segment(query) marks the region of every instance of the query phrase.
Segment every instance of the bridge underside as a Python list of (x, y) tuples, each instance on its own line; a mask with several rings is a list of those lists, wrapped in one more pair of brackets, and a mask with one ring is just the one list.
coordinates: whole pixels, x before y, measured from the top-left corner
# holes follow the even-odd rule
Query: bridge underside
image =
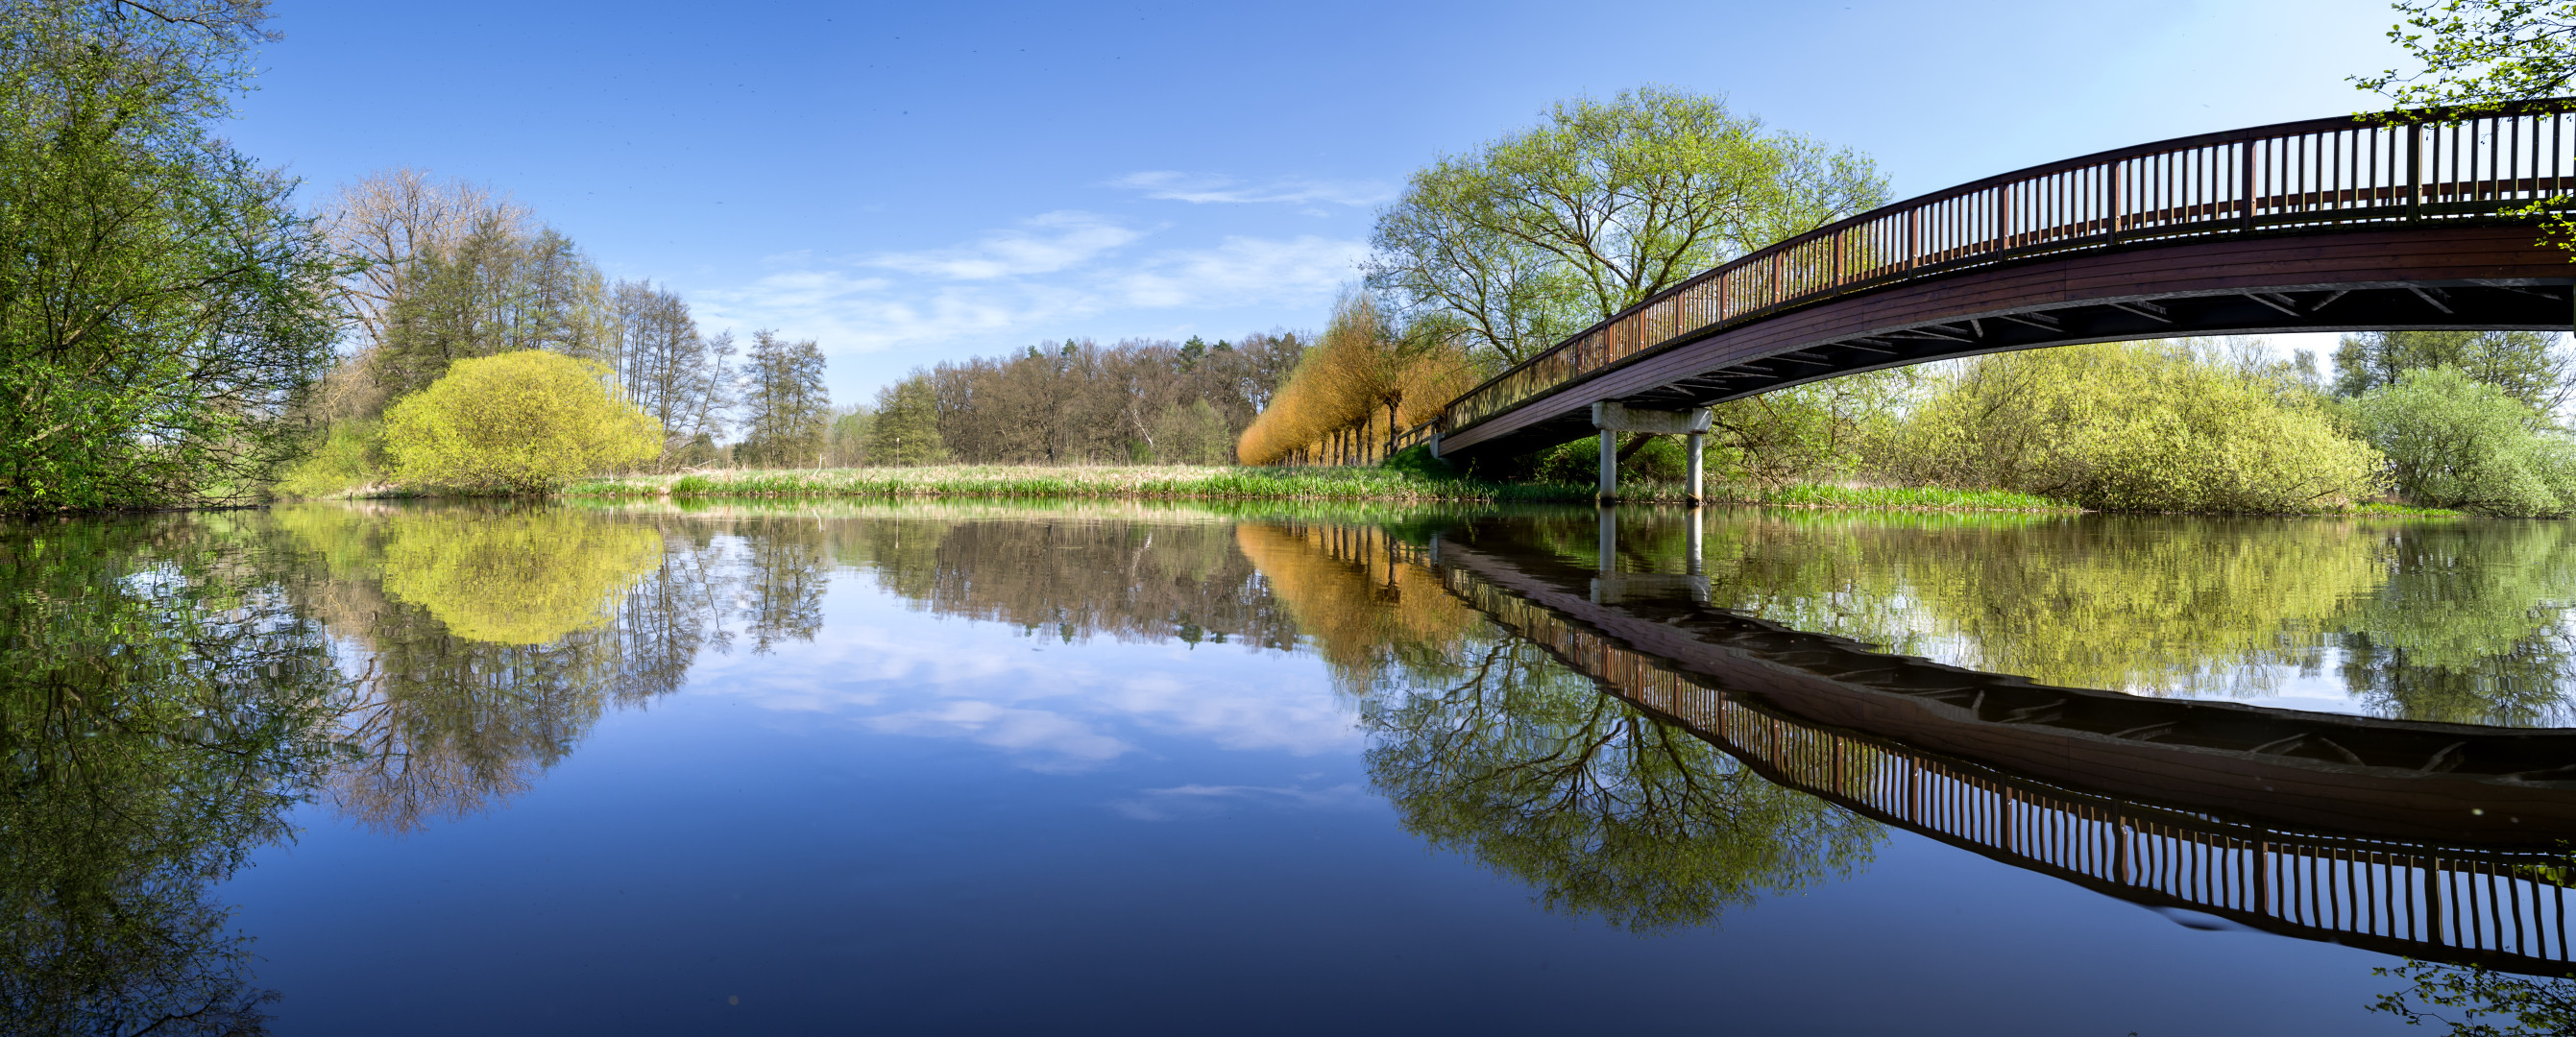
[(2038, 347), (2183, 336), (2386, 330), (2567, 330), (2576, 315), (2576, 269), (2565, 256), (2537, 247), (2530, 224), (2453, 224), (2203, 239), (2013, 262), (1857, 292), (1655, 348), (1482, 421), (1441, 435), (1442, 456), (1468, 460), (1525, 453), (1593, 434), (1591, 404), (1605, 401), (1658, 410), (1703, 406), (1839, 375), (1967, 356)]

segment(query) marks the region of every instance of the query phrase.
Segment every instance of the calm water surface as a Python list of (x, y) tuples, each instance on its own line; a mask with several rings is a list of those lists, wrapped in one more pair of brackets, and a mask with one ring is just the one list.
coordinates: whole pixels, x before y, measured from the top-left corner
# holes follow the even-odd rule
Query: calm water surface
[[(208, 1033), (262, 1019), (274, 1033), (1552, 1032), (1605, 1025), (1748, 1033), (2170, 1034), (2419, 1032), (2369, 1010), (2401, 945), (2261, 932), (2220, 902), (2113, 890), (2034, 858), (2028, 834), (1981, 835), (1860, 790), (1943, 767), (1957, 785), (2205, 826), (2285, 825), (2259, 801), (2212, 807), (2192, 790), (2114, 790), (1808, 716), (1776, 675), (1820, 672), (1816, 645), (1852, 645), (2043, 685), (2256, 707), (2242, 716), (2323, 730), (2253, 748), (2338, 782), (2360, 731), (2430, 739), (2463, 724), (2522, 730), (2576, 727), (2576, 544), (2566, 523), (2285, 521), (1633, 511), (1608, 531), (1593, 513), (1219, 512), (1123, 505), (530, 508), (321, 506), (0, 527), (0, 737), (14, 785), (0, 796), (0, 886), (16, 924), (0, 938), (0, 1031)], [(1943, 722), (2022, 738), (2059, 714), (1964, 700)], [(1732, 616), (1773, 640), (1702, 653)], [(2380, 836), (2473, 855), (2488, 835)], [(2522, 934), (2520, 951), (2565, 959), (2564, 937)]]

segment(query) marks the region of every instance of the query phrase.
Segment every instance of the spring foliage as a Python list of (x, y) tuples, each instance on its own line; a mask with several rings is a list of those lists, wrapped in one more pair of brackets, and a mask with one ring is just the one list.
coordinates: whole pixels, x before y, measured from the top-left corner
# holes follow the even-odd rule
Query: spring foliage
[(2453, 367), (2412, 370), (2348, 403), (2355, 429), (2388, 459), (2390, 484), (2412, 503), (2500, 515), (2553, 517), (2576, 509), (2576, 442), (2546, 428), (2539, 414), (2500, 388)]
[(611, 395), (607, 370), (598, 364), (543, 351), (528, 351), (457, 361), (444, 377), (390, 409), (386, 421), (386, 453), (396, 478), (408, 485), (483, 492), (544, 493), (578, 478), (647, 462), (658, 456), (662, 443), (662, 428), (638, 408)]
[(247, 498), (291, 453), (296, 438), (283, 413), (329, 362), (328, 251), (288, 199), (293, 182), (254, 163), (211, 132), (253, 71), (249, 50), (266, 37), (257, 3), (191, 4), (184, 20), (135, 4), (32, 0), (0, 9), (0, 249), (10, 260), (0, 266), (0, 512), (163, 506)]
[(1452, 327), (1434, 318), (1403, 325), (1367, 292), (1350, 292), (1337, 302), (1330, 324), (1314, 346), (1307, 349), (1291, 376), (1238, 440), (1237, 457), (1245, 464), (1270, 464), (1289, 459), (1294, 452), (1338, 437), (1354, 447), (1390, 441), (1395, 432), (1427, 420), (1476, 381), (1474, 370)]
[(2273, 382), (2177, 343), (2147, 342), (2076, 346), (1988, 356), (1965, 362), (1954, 378), (1939, 386), (1873, 449), (1880, 469), (1912, 484), (2012, 489), (2108, 510), (2207, 512), (2287, 512), (2341, 507), (2371, 492), (2382, 460), (2376, 450), (2343, 434), (2325, 408), (2301, 389)]

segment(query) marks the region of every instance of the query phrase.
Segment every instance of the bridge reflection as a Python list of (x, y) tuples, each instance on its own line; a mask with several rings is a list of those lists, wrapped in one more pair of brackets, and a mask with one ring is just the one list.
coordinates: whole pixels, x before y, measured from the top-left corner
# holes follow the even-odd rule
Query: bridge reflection
[(1431, 574), (1447, 592), (1617, 697), (1712, 744), (1767, 779), (1896, 827), (2146, 906), (2197, 912), (2267, 931), (2424, 959), (2561, 975), (2573, 961), (2566, 906), (2571, 862), (2560, 839), (2576, 816), (2576, 783), (2568, 780), (2576, 731), (2487, 729), (2085, 692), (1877, 653), (1855, 641), (1798, 632), (1708, 606), (1704, 576), (1616, 572), (1615, 517), (1603, 524), (1602, 569), (1568, 565), (1561, 555), (1510, 542), (1513, 527), (1456, 527), (1413, 547), (1384, 536), (1317, 538), (1309, 544), (1374, 569), (1397, 559)]

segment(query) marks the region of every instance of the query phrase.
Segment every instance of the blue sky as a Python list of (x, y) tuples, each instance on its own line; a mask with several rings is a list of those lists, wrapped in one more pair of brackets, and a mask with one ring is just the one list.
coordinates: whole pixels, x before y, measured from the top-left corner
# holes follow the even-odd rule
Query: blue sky
[(372, 169), (405, 164), (505, 189), (584, 246), (610, 276), (650, 278), (682, 292), (708, 329), (772, 327), (823, 342), (836, 400), (857, 400), (914, 366), (1071, 337), (1229, 337), (1273, 327), (1313, 327), (1363, 251), (1373, 213), (1419, 165), (1531, 124), (1551, 101), (1654, 83), (1720, 94), (1771, 124), (1870, 152), (1901, 197), (2040, 162), (2183, 134), (2349, 112), (2370, 104), (2343, 77), (2395, 64), (2385, 3), (2329, 0), (2235, 3), (1162, 4), (1066, 5), (367, 3), (274, 0), (275, 24), (288, 38), (263, 50), (264, 75), (229, 133), (247, 152), (305, 178), (308, 201)]

